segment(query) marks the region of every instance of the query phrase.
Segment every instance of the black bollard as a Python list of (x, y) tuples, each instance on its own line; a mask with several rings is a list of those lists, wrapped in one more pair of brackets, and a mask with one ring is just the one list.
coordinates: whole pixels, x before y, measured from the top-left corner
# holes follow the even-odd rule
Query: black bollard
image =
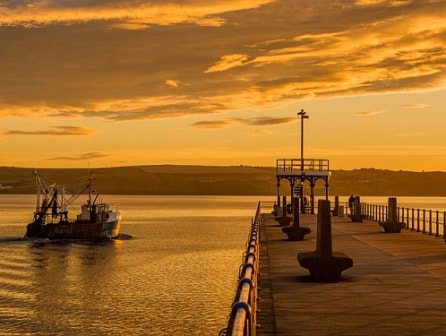
[(383, 227), (386, 233), (400, 233), (402, 228), (403, 228), (407, 225), (406, 224), (402, 222), (398, 222), (397, 209), (397, 199), (394, 197), (390, 197), (392, 198), (388, 198), (388, 217), (387, 221), (383, 222), (379, 222), (379, 225)]
[(293, 241), (300, 241), (304, 240), (305, 235), (310, 233), (312, 231), (308, 228), (304, 227), (300, 227), (299, 216), (299, 199), (294, 197), (293, 201), (294, 203), (292, 209), (293, 207), (293, 222), (292, 226), (290, 226), (282, 228), (283, 232), (288, 235), (288, 240)]
[(343, 271), (353, 266), (353, 260), (345, 254), (340, 252), (332, 252), (331, 218), (330, 211), (330, 202), (326, 200), (318, 200), (318, 207), (317, 232), (317, 240), (316, 251), (299, 253), (297, 258), (301, 266), (309, 270), (312, 281), (319, 282), (338, 282)]
[(338, 216), (339, 200), (339, 196), (335, 196), (335, 199), (333, 211), (333, 216)]
[(287, 210), (286, 195), (283, 196), (282, 205), (282, 212), (280, 216), (276, 216), (275, 219), (279, 224), (280, 226), (284, 226), (289, 225), (292, 219), (292, 218), (287, 216)]
[(279, 208), (276, 203), (276, 201), (273, 206), (273, 209), (271, 213), (275, 216), (279, 215), (278, 214)]

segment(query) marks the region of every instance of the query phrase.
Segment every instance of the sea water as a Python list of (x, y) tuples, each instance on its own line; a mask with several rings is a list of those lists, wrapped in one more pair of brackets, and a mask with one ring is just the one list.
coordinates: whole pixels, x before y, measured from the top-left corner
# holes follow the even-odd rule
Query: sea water
[[(238, 270), (258, 200), (272, 200), (272, 197), (216, 196), (105, 196), (103, 201), (118, 204), (123, 218), (120, 239), (108, 242), (57, 241), (53, 242), (44, 239), (22, 240), (27, 224), (31, 221), (35, 207), (35, 197), (28, 195), (0, 195), (0, 335), (216, 335), (226, 324), (226, 320), (235, 292)], [(73, 216), (78, 210), (77, 206), (68, 209)]]
[[(108, 242), (22, 240), (35, 208), (35, 197), (31, 195), (0, 195), (0, 335), (217, 335), (219, 330), (224, 327), (235, 292), (238, 271), (253, 215), (258, 201), (274, 201), (276, 197), (238, 196), (105, 196), (103, 201), (118, 204), (123, 217), (120, 239)], [(446, 209), (446, 198), (401, 197), (398, 205), (439, 210)], [(362, 197), (363, 201), (385, 205), (387, 197)], [(68, 209), (73, 216), (78, 210), (78, 204)]]

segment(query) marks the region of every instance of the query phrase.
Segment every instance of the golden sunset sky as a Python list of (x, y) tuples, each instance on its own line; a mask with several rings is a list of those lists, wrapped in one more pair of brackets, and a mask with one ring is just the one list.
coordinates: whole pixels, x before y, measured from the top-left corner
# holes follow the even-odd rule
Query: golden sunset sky
[(273, 166), (276, 158), (300, 157), (300, 129), (296, 113), (304, 108), (310, 117), (305, 126), (305, 157), (330, 159), (332, 169), (348, 169), (366, 167), (411, 170), (446, 170), (446, 0), (411, 1), (407, 0), (316, 0), (151, 0), (0, 0), (0, 165), (32, 167), (98, 167), (149, 164), (252, 165)]

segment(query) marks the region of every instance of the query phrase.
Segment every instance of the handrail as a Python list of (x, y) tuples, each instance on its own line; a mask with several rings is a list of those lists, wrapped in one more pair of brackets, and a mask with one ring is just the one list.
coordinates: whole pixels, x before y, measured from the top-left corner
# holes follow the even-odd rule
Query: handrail
[[(397, 220), (406, 223), (406, 229), (418, 232), (422, 232), (424, 234), (435, 235), (435, 237), (442, 237), (446, 242), (446, 211), (427, 209), (422, 209), (410, 207), (397, 207)], [(380, 222), (388, 221), (388, 206), (386, 205), (365, 203), (361, 202), (361, 213), (365, 215), (365, 219)]]
[(276, 159), (276, 172), (283, 171), (310, 171), (329, 172), (329, 160), (325, 159), (303, 159), (303, 161), (300, 159)]
[(255, 216), (252, 222), (250, 233), (248, 237), (246, 252), (243, 255), (243, 262), (240, 267), (239, 276), (239, 282), (234, 301), (232, 305), (228, 321), (227, 327), (221, 330), (219, 334), (221, 336), (225, 335), (238, 336), (256, 336), (257, 288), (257, 276), (259, 268), (259, 245), (260, 237), (259, 233), (260, 227), (260, 221), (261, 203), (258, 202)]

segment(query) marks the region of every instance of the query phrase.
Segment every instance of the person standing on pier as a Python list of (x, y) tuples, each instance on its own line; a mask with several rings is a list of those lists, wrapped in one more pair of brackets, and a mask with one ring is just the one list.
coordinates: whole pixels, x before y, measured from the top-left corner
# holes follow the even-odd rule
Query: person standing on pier
[(354, 201), (355, 197), (354, 199), (354, 195), (351, 195), (348, 200), (348, 204), (350, 212), (351, 213), (353, 213), (353, 209)]

